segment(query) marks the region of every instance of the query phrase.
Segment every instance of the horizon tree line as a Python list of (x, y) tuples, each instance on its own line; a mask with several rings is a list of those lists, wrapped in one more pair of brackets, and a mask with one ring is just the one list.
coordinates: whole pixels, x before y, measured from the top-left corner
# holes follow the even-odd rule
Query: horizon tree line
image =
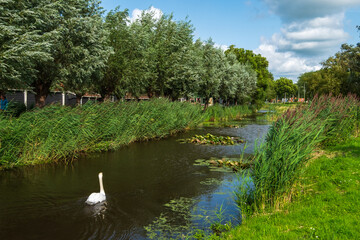
[(145, 94), (151, 97), (164, 97), (174, 100), (181, 98), (202, 97), (206, 104), (210, 98), (221, 99), (227, 104), (234, 103), (244, 104), (250, 102), (260, 104), (272, 93), (273, 77), (268, 70), (268, 61), (259, 54), (233, 46), (224, 52), (216, 47), (211, 39), (204, 41), (194, 39), (194, 28), (189, 19), (175, 21), (173, 15), (164, 14), (157, 19), (152, 11), (143, 11), (142, 15), (134, 21), (130, 21), (128, 9), (122, 10), (118, 7), (105, 15), (98, 0), (62, 0), (58, 1), (46, 0), (2, 0), (0, 6), (0, 89), (18, 88), (31, 89), (36, 93), (36, 107), (43, 107), (51, 89), (75, 92), (79, 104), (82, 96), (89, 91), (99, 93), (105, 100), (114, 95), (121, 99), (128, 93), (135, 97)]

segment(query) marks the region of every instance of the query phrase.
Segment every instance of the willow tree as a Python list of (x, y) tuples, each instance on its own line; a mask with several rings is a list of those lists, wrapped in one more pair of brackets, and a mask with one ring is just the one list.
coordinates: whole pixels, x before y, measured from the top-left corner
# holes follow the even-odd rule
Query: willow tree
[[(193, 80), (192, 75), (188, 70), (189, 63), (193, 67), (191, 56), (192, 52), (191, 50), (193, 43), (193, 28), (188, 20), (180, 21), (174, 21), (173, 16), (171, 15), (162, 15), (160, 19), (156, 20), (153, 38), (155, 68), (154, 69), (156, 77), (151, 83), (156, 96), (164, 96), (176, 98), (176, 95), (186, 94), (186, 89), (188, 85), (192, 85)], [(183, 75), (181, 80), (179, 79), (180, 75)], [(176, 90), (178, 94), (174, 94)], [(189, 80), (184, 78), (189, 77)]]
[(273, 75), (269, 72), (268, 67), (269, 64), (265, 57), (261, 56), (260, 54), (256, 54), (250, 50), (246, 50), (242, 48), (236, 48), (232, 44), (229, 49), (224, 53), (229, 54), (234, 54), (239, 62), (245, 64), (249, 64), (252, 68), (257, 74), (257, 88), (253, 96), (253, 101), (260, 105), (264, 102), (266, 98), (270, 98), (271, 92), (271, 88), (273, 80)]
[[(0, 3), (0, 89), (17, 88), (23, 88), (27, 87), (31, 84), (37, 73), (35, 67), (37, 62), (42, 61), (48, 61), (53, 60), (50, 53), (51, 41), (47, 40), (47, 39), (51, 38), (51, 33), (39, 35), (37, 30), (32, 27), (30, 20), (31, 15), (35, 15), (28, 1), (22, 0), (2, 0)], [(36, 15), (40, 15), (43, 9), (38, 9)], [(52, 6), (56, 5), (54, 2)]]
[(250, 101), (253, 94), (256, 89), (256, 85), (257, 75), (255, 71), (249, 65), (240, 63), (237, 61), (236, 56), (232, 54), (227, 54), (225, 60), (225, 67), (220, 87), (219, 96), (223, 99), (225, 103), (229, 104), (231, 102), (243, 104)]
[[(36, 106), (40, 107), (44, 106), (46, 98), (50, 92), (50, 88), (60, 81), (66, 82), (70, 77), (73, 78), (70, 82), (81, 81), (98, 70), (92, 67), (90, 62), (95, 61), (89, 57), (95, 55), (105, 57), (104, 50), (97, 42), (103, 38), (103, 32), (95, 29), (101, 29), (100, 12), (98, 5), (98, 1), (92, 0), (75, 0), (69, 1), (35, 0), (31, 1), (21, 0), (13, 1), (9, 0), (1, 1), (1, 28), (6, 30), (1, 37), (1, 46), (0, 55), (3, 60), (0, 67), (4, 73), (1, 77), (5, 79), (5, 87), (11, 87), (10, 85), (18, 85), (22, 87), (32, 87), (36, 94)], [(86, 31), (94, 34), (90, 37), (92, 38), (80, 36)], [(77, 75), (73, 76), (74, 72), (78, 73), (81, 72), (82, 76)]]
[(166, 84), (166, 96), (170, 98), (174, 101), (182, 97), (188, 99), (195, 96), (198, 91), (200, 82), (200, 75), (202, 68), (201, 62), (202, 60), (201, 56), (197, 52), (195, 45), (190, 45), (192, 46), (182, 48), (181, 51), (173, 55), (172, 75), (167, 79)]
[(236, 84), (235, 102), (242, 104), (253, 101), (252, 97), (257, 89), (257, 74), (249, 64), (236, 64), (233, 66), (237, 68), (238, 81), (237, 79)]
[(219, 96), (228, 106), (229, 102), (235, 98), (236, 86), (237, 74), (236, 69), (234, 66), (236, 59), (234, 55), (230, 55), (225, 57), (223, 73), (223, 77), (221, 79), (219, 91)]
[(219, 92), (221, 80), (223, 76), (224, 65), (224, 55), (221, 50), (214, 47), (214, 42), (210, 39), (203, 43), (198, 40), (196, 43), (199, 49), (199, 53), (201, 57), (201, 71), (199, 72), (200, 78), (198, 94), (204, 99), (205, 103), (204, 109), (208, 108), (208, 104), (211, 97), (215, 98), (219, 97)]
[(156, 57), (157, 67), (157, 76), (156, 83), (158, 91), (156, 95), (162, 95), (171, 98), (172, 100), (176, 100), (180, 97), (191, 97), (198, 88), (199, 76), (200, 59), (196, 52), (193, 42), (193, 34), (194, 30), (192, 24), (187, 19), (183, 21), (173, 21), (171, 14), (169, 17), (163, 16), (162, 18), (165, 23), (162, 27), (158, 27), (157, 31), (161, 36), (156, 45), (157, 59)]
[(98, 81), (103, 78), (103, 74), (106, 64), (106, 62), (111, 51), (111, 47), (107, 43), (107, 39), (108, 33), (104, 27), (102, 16), (101, 17), (102, 12), (98, 2), (91, 2), (91, 5), (81, 10), (81, 16), (71, 18), (66, 21), (66, 28), (64, 28), (62, 34), (63, 40), (59, 48), (62, 56), (62, 68), (60, 81), (63, 82), (64, 89), (76, 93), (77, 103), (80, 104), (80, 100), (83, 95), (88, 92), (92, 92), (96, 91), (94, 84)]

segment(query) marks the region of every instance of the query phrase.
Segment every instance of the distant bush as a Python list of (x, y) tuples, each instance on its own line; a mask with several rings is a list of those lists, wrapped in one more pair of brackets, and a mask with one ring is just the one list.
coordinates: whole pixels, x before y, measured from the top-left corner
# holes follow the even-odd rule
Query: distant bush
[(8, 103), (8, 105), (7, 109), (5, 113), (14, 117), (18, 117), (23, 113), (26, 111), (26, 107), (24, 103), (17, 102), (13, 101), (12, 101)]

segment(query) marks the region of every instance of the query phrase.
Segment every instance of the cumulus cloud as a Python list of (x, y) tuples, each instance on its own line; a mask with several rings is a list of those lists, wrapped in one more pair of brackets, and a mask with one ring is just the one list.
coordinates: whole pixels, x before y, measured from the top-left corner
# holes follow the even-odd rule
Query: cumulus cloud
[(148, 13), (153, 15), (153, 18), (158, 20), (159, 19), (163, 16), (163, 12), (159, 9), (152, 6), (150, 8), (146, 10), (134, 9), (130, 18), (129, 17), (130, 22), (134, 22), (140, 18), (143, 13), (147, 14)]
[(272, 41), (277, 47), (279, 51), (293, 51), (300, 55), (307, 56), (312, 55), (323, 55), (329, 53), (329, 52), (339, 48), (339, 46), (347, 40), (349, 36), (343, 29), (343, 25), (344, 13), (343, 13), (330, 16), (314, 18), (314, 19), (298, 22), (294, 22), (283, 27), (280, 34), (274, 34), (272, 37)]
[(298, 75), (304, 72), (316, 70), (320, 68), (319, 63), (339, 50), (342, 43), (346, 42), (349, 36), (343, 29), (343, 24), (345, 16), (345, 11), (347, 8), (360, 5), (360, 0), (345, 0), (341, 1), (337, 0), (292, 0), (291, 2), (284, 0), (264, 0), (269, 6), (271, 12), (279, 16), (283, 22), (283, 26), (279, 32), (274, 34), (270, 39), (262, 39), (261, 44), (256, 51), (266, 57), (269, 61), (269, 67), (276, 77), (283, 76), (292, 76), (291, 78), (295, 80)]
[(308, 59), (296, 56), (293, 52), (288, 51), (284, 52), (279, 51), (273, 42), (262, 39), (262, 43), (254, 52), (266, 57), (269, 62), (269, 68), (270, 72), (274, 73), (276, 79), (281, 76), (286, 77), (292, 79), (296, 81), (298, 75), (302, 73), (312, 71), (318, 70), (322, 67), (319, 64), (318, 59)]

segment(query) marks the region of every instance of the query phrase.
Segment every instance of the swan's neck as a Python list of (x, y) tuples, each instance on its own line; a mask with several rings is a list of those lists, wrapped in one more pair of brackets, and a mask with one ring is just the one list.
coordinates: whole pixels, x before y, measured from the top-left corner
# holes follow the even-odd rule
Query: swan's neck
[(105, 195), (104, 189), (103, 186), (102, 176), (99, 176), (100, 191), (100, 193)]

